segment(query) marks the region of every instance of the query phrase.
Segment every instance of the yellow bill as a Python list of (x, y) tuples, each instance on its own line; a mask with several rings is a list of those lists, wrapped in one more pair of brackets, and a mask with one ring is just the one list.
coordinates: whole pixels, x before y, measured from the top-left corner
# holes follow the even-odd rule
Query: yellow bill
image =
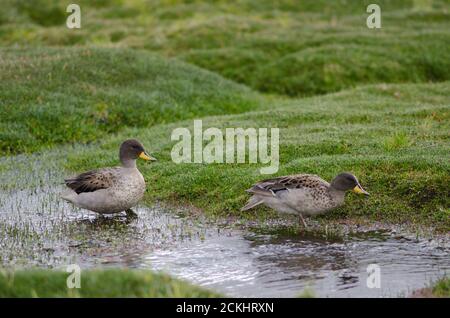
[(156, 161), (157, 159), (149, 155), (145, 152), (141, 152), (139, 156), (139, 158), (140, 158), (147, 161)]
[(358, 185), (354, 187), (352, 191), (358, 194), (371, 195), (366, 191), (358, 184)]

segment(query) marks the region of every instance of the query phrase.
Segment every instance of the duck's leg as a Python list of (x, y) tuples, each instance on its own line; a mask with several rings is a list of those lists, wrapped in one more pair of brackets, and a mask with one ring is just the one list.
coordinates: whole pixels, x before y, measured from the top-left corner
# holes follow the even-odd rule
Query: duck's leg
[(126, 211), (125, 209), (126, 216), (130, 218), (134, 218), (138, 216), (132, 209), (127, 209)]
[(309, 228), (308, 227), (301, 213), (299, 215), (299, 224), (302, 224), (305, 229)]

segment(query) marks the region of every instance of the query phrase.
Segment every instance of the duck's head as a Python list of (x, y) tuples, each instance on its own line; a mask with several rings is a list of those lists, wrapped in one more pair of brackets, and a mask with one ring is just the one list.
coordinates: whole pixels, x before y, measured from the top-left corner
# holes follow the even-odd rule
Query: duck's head
[(119, 154), (120, 160), (124, 166), (128, 166), (130, 163), (134, 163), (138, 158), (148, 161), (156, 161), (156, 159), (148, 154), (141, 143), (135, 139), (128, 139), (121, 144)]
[(343, 172), (336, 176), (331, 183), (331, 187), (340, 191), (346, 191), (351, 190), (356, 193), (360, 194), (369, 195), (369, 193), (363, 189), (356, 177), (352, 174), (351, 173)]

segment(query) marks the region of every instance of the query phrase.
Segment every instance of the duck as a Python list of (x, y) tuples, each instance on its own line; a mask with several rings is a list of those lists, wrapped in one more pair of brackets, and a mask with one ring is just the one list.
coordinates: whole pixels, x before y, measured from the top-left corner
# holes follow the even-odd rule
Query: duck
[(125, 211), (128, 216), (136, 216), (132, 209), (142, 198), (145, 192), (146, 186), (143, 176), (137, 167), (136, 162), (138, 158), (148, 161), (156, 161), (156, 159), (148, 154), (141, 143), (135, 139), (129, 139), (122, 142), (119, 151), (119, 158), (122, 166), (112, 167), (107, 167), (88, 171), (71, 178), (65, 179), (64, 183), (68, 187), (67, 192), (60, 196), (65, 200), (80, 208), (86, 209), (101, 214), (112, 214)]
[(277, 177), (277, 178), (263, 180), (255, 184), (246, 191), (252, 195), (241, 211), (247, 211), (261, 204), (273, 209), (282, 214), (294, 214), (299, 216), (299, 220), (306, 229), (308, 227), (303, 216), (312, 216), (325, 213), (334, 209), (344, 204), (345, 195), (347, 191), (351, 190), (356, 193), (369, 196), (369, 193), (363, 189), (355, 175), (348, 172), (343, 172), (339, 174), (329, 183), (316, 175), (310, 174), (300, 174)]

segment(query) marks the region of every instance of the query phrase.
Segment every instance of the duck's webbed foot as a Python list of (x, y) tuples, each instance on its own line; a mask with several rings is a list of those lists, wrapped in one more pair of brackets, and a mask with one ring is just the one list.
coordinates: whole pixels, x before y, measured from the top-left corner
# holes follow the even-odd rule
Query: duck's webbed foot
[(127, 218), (136, 218), (138, 216), (132, 209), (129, 209), (125, 210), (125, 211)]
[(307, 224), (304, 219), (302, 215), (303, 214), (299, 214), (299, 225), (304, 227), (304, 229), (307, 229), (308, 228)]

